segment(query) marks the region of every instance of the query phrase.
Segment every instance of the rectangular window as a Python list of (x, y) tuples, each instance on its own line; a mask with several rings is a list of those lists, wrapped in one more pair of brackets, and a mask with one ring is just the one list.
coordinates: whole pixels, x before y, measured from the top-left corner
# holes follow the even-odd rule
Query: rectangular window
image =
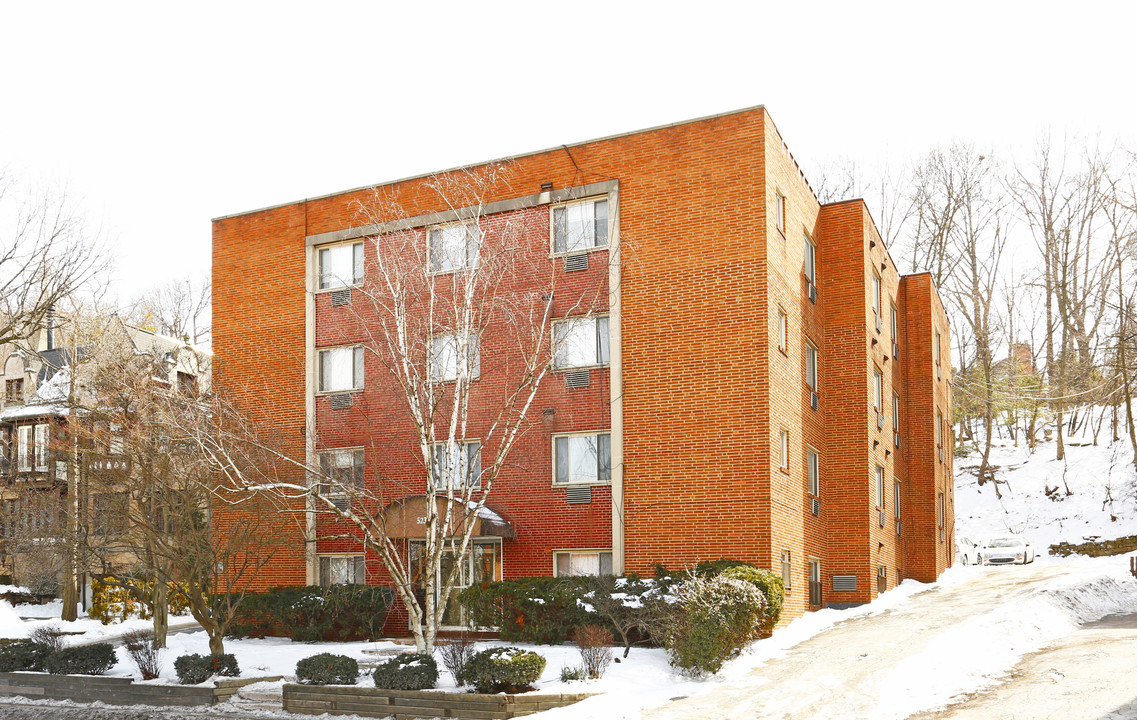
[(322, 477), (320, 484), (320, 494), (329, 497), (343, 496), (352, 488), (360, 489), (364, 487), (364, 449), (340, 449), (319, 452), (320, 470)]
[(815, 392), (817, 392), (818, 386), (818, 350), (812, 343), (807, 340), (805, 344), (805, 380), (808, 387)]
[[(477, 379), (480, 375), (480, 343), (477, 335), (466, 336), (455, 333), (443, 333), (432, 336), (429, 357), (429, 378), (431, 382), (446, 382), (458, 380), (460, 367), (465, 370), (465, 379)], [(461, 342), (464, 337), (470, 337), (469, 341)]]
[[(461, 561), (455, 581), (454, 591), (444, 609), (442, 621), (442, 626), (469, 626), (469, 620), (465, 610), (457, 599), (458, 592), (466, 587), (502, 580), (501, 547), (500, 541), (486, 541), (472, 540), (465, 558)], [(411, 540), (408, 544), (408, 560), (413, 586), (418, 597), (424, 597), (427, 574), (427, 564), (425, 560), (425, 542)], [(452, 543), (448, 541), (442, 549), (440, 560), (434, 572), (435, 601), (438, 602), (441, 585), (458, 562), (457, 554)]]
[(875, 469), (875, 484), (876, 506), (879, 508), (885, 508), (885, 487), (884, 468), (878, 465)]
[(816, 607), (822, 605), (822, 590), (820, 560), (808, 560), (809, 584), (809, 604)]
[(781, 573), (785, 589), (787, 592), (791, 589), (792, 573), (791, 554), (789, 550), (781, 550)]
[(32, 469), (32, 460), (34, 452), (33, 439), (33, 427), (29, 425), (23, 425), (18, 427), (17, 434), (17, 467), (19, 472), (30, 472)]
[(428, 251), (431, 272), (438, 273), (452, 272), (477, 266), (480, 247), (482, 239), (480, 228), (474, 223), (449, 225), (428, 230)]
[(941, 375), (941, 335), (937, 330), (934, 336), (934, 343), (933, 347), (934, 361), (938, 379)]
[(944, 495), (941, 491), (937, 496), (937, 524), (940, 529), (944, 527), (945, 510), (944, 501)]
[(366, 584), (364, 555), (321, 555), (319, 559), (319, 584), (324, 587), (336, 584)]
[(788, 346), (788, 317), (784, 309), (779, 307), (778, 312), (778, 345), (779, 349), (785, 352)]
[(554, 367), (558, 369), (564, 369), (605, 365), (609, 364), (609, 318), (605, 316), (588, 316), (558, 320), (553, 323)]
[(5, 399), (7, 403), (23, 403), (23, 378), (7, 380), (5, 384)]
[(807, 232), (804, 236), (804, 256), (803, 271), (808, 281), (809, 285), (816, 286), (816, 245)]
[(942, 448), (942, 439), (943, 417), (941, 412), (937, 411), (936, 417), (935, 438), (937, 448)]
[(780, 190), (775, 190), (775, 220), (776, 228), (784, 237), (785, 231), (785, 197)]
[(609, 432), (593, 434), (571, 435), (554, 437), (554, 483), (561, 484), (611, 482), (611, 445)]
[(874, 408), (878, 413), (883, 411), (883, 375), (880, 370), (874, 368), (873, 403)]
[(601, 199), (557, 207), (553, 209), (554, 239), (554, 254), (581, 252), (594, 248), (604, 247), (608, 246), (608, 199)]
[(320, 290), (335, 288), (361, 285), (363, 278), (364, 256), (364, 244), (359, 242), (318, 249), (319, 285)]
[(46, 424), (37, 424), (34, 431), (35, 439), (35, 470), (42, 472), (47, 471), (48, 467), (47, 453), (48, 451), (48, 434), (49, 426)]
[(475, 488), (480, 487), (481, 465), (480, 449), (482, 445), (477, 441), (456, 441), (447, 451), (448, 443), (435, 443), (433, 447), (433, 471), (435, 488), (440, 490), (450, 488), (456, 489)]
[(787, 430), (781, 429), (779, 435), (779, 468), (787, 472), (789, 468), (788, 462), (789, 450), (789, 434)]
[(321, 349), (318, 354), (319, 366), (319, 392), (341, 392), (362, 389), (364, 384), (364, 350), (362, 346)]
[(613, 574), (612, 565), (612, 553), (608, 551), (559, 551), (554, 553), (554, 565), (556, 577), (596, 576)]
[(900, 400), (898, 394), (894, 393), (893, 392), (892, 405), (893, 425), (894, 431), (899, 432), (900, 426)]
[(125, 492), (94, 494), (91, 499), (91, 533), (100, 536), (113, 536), (125, 531), (128, 523), (129, 501), (129, 495)]
[(806, 452), (807, 458), (807, 492), (811, 495), (819, 497), (819, 454), (811, 448), (808, 448)]
[(878, 321), (882, 318), (882, 311), (881, 288), (882, 283), (880, 275), (874, 270), (872, 274), (872, 306), (873, 312)]
[(898, 312), (894, 302), (890, 307), (890, 326), (892, 342), (898, 345)]
[(899, 520), (901, 516), (901, 483), (897, 479), (894, 483), (894, 517)]

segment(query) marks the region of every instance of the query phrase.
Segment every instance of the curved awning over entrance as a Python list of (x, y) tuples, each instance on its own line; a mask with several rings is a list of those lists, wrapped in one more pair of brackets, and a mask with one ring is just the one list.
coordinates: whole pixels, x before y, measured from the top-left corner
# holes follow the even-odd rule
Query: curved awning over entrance
[[(435, 499), (440, 520), (449, 504), (451, 516), (452, 535), (462, 535), (468, 521), (475, 523), (472, 537), (499, 537), (516, 540), (516, 534), (510, 523), (500, 514), (488, 507), (476, 508), (474, 504), (468, 505), (459, 500), (449, 501), (444, 495)], [(394, 539), (425, 539), (428, 495), (408, 497), (391, 503), (384, 509), (382, 521), (387, 537)]]

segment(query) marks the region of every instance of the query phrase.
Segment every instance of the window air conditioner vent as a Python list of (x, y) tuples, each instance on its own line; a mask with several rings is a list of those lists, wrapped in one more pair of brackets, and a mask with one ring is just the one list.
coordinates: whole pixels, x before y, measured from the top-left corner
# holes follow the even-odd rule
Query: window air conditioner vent
[(345, 495), (341, 495), (330, 498), (334, 507), (340, 510), (346, 510), (349, 506), (349, 498)]
[(339, 393), (330, 395), (331, 409), (347, 409), (352, 407), (352, 396), (348, 393)]
[(351, 288), (343, 288), (345, 289), (334, 290), (331, 294), (331, 302), (333, 306), (342, 306), (351, 304)]
[(808, 294), (810, 302), (816, 304), (818, 292), (816, 286), (811, 283), (809, 285)]
[(815, 497), (810, 499), (811, 511), (812, 515), (818, 516), (820, 512), (820, 502), (818, 498)]
[(588, 387), (590, 384), (590, 370), (584, 369), (582, 370), (570, 370), (565, 373), (565, 383), (567, 388), (577, 388)]
[(810, 391), (810, 405), (813, 410), (818, 410), (819, 400), (818, 396), (816, 392)]
[(569, 485), (566, 489), (566, 499), (569, 504), (586, 504), (591, 502), (592, 498), (592, 486), (588, 485), (578, 486)]
[(566, 256), (564, 260), (566, 272), (571, 272), (587, 270), (589, 266), (589, 257), (587, 253), (581, 253), (572, 255)]
[(836, 592), (853, 592), (857, 590), (857, 575), (832, 575), (833, 590)]
[(876, 414), (877, 424), (878, 430), (882, 430), (884, 426), (884, 414), (878, 411)]

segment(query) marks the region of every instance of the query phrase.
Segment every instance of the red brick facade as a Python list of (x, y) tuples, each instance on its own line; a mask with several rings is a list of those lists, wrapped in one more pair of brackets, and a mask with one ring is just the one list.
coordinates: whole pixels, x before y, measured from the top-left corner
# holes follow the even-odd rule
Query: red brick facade
[[(790, 575), (787, 620), (809, 609), (809, 563), (819, 563), (823, 602), (863, 602), (875, 597), (880, 566), (889, 589), (903, 576), (930, 581), (952, 562), (951, 443), (944, 434), (942, 463), (935, 445), (935, 412), (950, 420), (950, 345), (946, 316), (928, 276), (899, 277), (862, 201), (820, 206), (766, 111), (756, 108), (513, 158), (510, 183), (488, 201), (518, 201), (501, 213), (533, 225), (532, 242), (549, 246), (549, 194), (601, 184), (609, 195), (613, 245), (590, 254), (590, 270), (562, 278), (569, 299), (606, 283), (610, 256), (618, 269), (611, 310), (612, 366), (592, 370), (588, 388), (566, 389), (562, 375), (552, 374), (540, 391), (532, 424), (488, 504), (511, 521), (518, 538), (501, 542), (501, 572), (507, 577), (551, 574), (554, 550), (613, 550), (617, 570), (649, 572), (656, 561), (675, 568), (704, 559), (742, 558)], [(371, 195), (359, 190), (214, 220), (214, 374), (303, 458), (310, 426), (319, 447), (365, 446), (367, 482), (403, 485), (410, 495), (425, 482), (422, 460), (408, 450), (407, 429), (375, 363), (366, 367), (367, 384), (351, 410), (333, 410), (317, 395), (310, 425), (306, 419), (313, 349), (366, 341), (366, 328), (358, 313), (332, 306), (328, 294), (305, 291), (314, 244), (360, 225), (354, 206)], [(571, 503), (551, 481), (553, 436), (559, 433), (612, 429), (614, 462), (613, 485), (593, 485), (591, 503)], [(312, 582), (301, 536), (294, 555), (277, 562), (264, 585)], [(389, 185), (414, 216), (441, 211), (418, 177)], [(805, 382), (806, 342), (817, 348), (817, 410)], [(802, 268), (807, 234), (817, 248), (814, 299)], [(807, 492), (807, 447), (820, 457), (819, 493)], [(352, 552), (352, 540), (317, 540), (317, 553)], [(882, 372), (883, 429), (874, 408), (874, 368)], [(873, 272), (881, 277), (881, 329), (872, 308)], [(834, 591), (833, 576), (856, 576), (856, 591)], [(875, 467), (885, 474), (884, 508), (876, 507)], [(938, 331), (942, 349), (941, 379), (937, 379), (932, 347)], [(492, 368), (494, 340), (483, 343), (483, 368)], [(901, 482), (900, 533), (893, 495), (894, 479)], [(893, 431), (892, 392), (899, 396), (900, 428)], [(781, 432), (788, 437), (787, 467), (781, 467)], [(945, 494), (941, 540), (936, 494)], [(786, 338), (782, 348), (779, 313), (785, 312)], [(897, 335), (892, 334), (890, 309), (897, 307)], [(333, 527), (319, 526), (320, 538), (335, 534)]]

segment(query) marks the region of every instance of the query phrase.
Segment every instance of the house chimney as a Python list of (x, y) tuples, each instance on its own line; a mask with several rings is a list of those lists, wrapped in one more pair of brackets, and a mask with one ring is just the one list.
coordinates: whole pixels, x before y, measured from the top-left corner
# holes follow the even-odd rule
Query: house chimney
[(54, 305), (51, 305), (47, 310), (45, 323), (46, 325), (46, 349), (50, 350), (54, 349), (53, 337), (55, 316)]

